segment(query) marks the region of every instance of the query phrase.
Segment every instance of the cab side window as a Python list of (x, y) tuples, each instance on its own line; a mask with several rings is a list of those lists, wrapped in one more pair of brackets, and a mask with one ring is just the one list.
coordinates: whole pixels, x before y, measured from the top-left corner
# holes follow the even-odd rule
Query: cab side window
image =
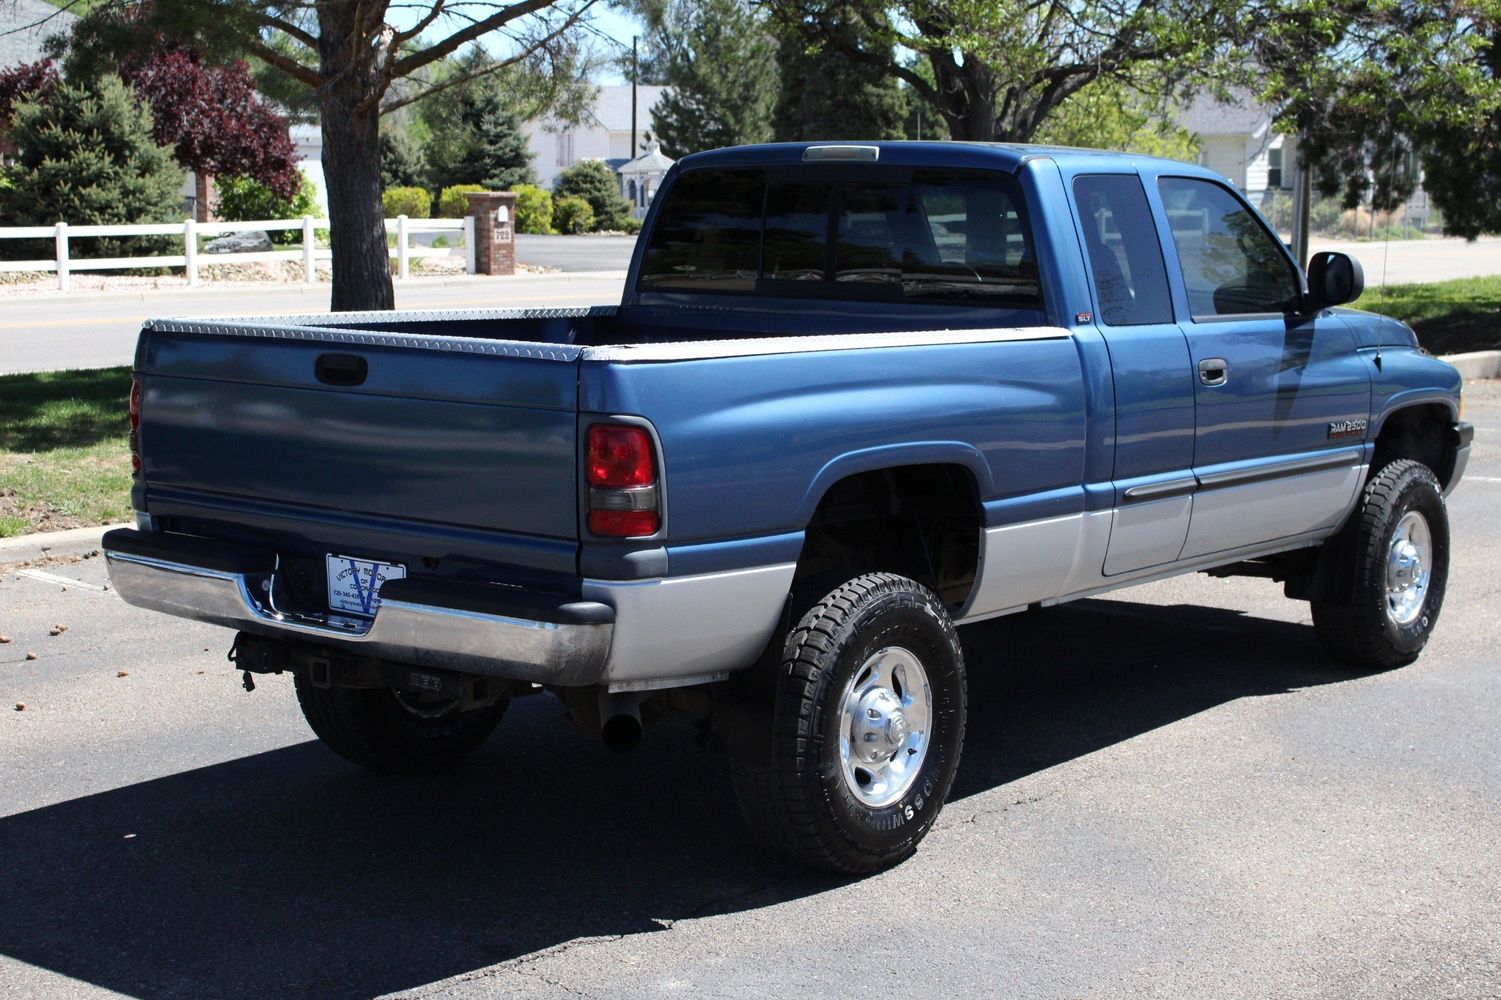
[(1295, 271), (1274, 238), (1240, 199), (1218, 184), (1206, 180), (1164, 177), (1158, 182), (1181, 265), (1192, 317), (1196, 320), (1226, 315), (1281, 313), (1295, 310), (1300, 293)]
[(1133, 175), (1092, 175), (1076, 177), (1073, 187), (1100, 312), (1100, 321), (1111, 327), (1173, 323), (1173, 312), (1158, 234), (1140, 181)]

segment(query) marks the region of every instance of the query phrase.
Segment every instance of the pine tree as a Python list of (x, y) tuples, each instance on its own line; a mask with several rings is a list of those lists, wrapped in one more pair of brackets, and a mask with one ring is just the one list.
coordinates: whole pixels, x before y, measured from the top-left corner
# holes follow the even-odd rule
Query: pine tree
[(653, 129), (666, 154), (676, 158), (699, 150), (770, 140), (772, 112), (777, 96), (776, 42), (770, 34), (764, 15), (746, 0), (640, 0), (632, 6), (648, 23), (653, 63), (664, 67), (665, 82), (670, 86), (652, 110)]
[[(73, 225), (181, 222), (184, 212), (182, 197), (183, 172), (173, 161), (172, 150), (154, 143), (152, 116), (117, 76), (106, 76), (89, 85), (59, 84), (44, 101), (20, 103), (14, 111), (12, 137), (19, 150), (10, 188), (0, 189), (0, 216), (13, 226), (51, 225), (60, 221)], [(78, 256), (130, 256), (155, 252), (163, 243), (163, 237), (78, 239), (71, 247)], [(6, 241), (5, 251), (25, 256), (51, 256), (51, 248), (21, 247), (22, 241)]]
[[(780, 74), (780, 87), (772, 119), (773, 131), (778, 141), (835, 140), (874, 140), (903, 138), (907, 102), (898, 80), (878, 67), (849, 58), (845, 48), (832, 46), (811, 47), (805, 39), (789, 33), (780, 40), (777, 58)], [(850, 49), (861, 46), (860, 31), (847, 16), (840, 21), (838, 31)]]
[(433, 138), (426, 147), (429, 183), (438, 189), (458, 184), (480, 184), (491, 190), (512, 190), (516, 185), (535, 182), (530, 151), (518, 116), (507, 107), (500, 89), (492, 78), (484, 78), (461, 89), (457, 102), (449, 108), (435, 103), (427, 122)]
[(425, 168), (420, 150), (404, 130), (397, 128), (383, 128), (380, 137), (381, 175), (381, 186), (383, 191), (395, 187), (426, 187)]

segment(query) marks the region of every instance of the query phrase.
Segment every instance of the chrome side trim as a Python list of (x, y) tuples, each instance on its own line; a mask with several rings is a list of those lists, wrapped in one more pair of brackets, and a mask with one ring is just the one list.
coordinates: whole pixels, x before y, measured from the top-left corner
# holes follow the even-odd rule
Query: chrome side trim
[(271, 574), (251, 576), (108, 550), (105, 555), (112, 584), (123, 600), (136, 606), (202, 622), (278, 637), (296, 635), (339, 644), (353, 644), (354, 652), (413, 664), (544, 683), (581, 684), (599, 682), (612, 640), (612, 624), (560, 624), (391, 600), (383, 601), (373, 620), (334, 614), (323, 616), (296, 615), (276, 610), (256, 596), (269, 590)]
[(1363, 452), (1362, 448), (1345, 448), (1325, 454), (1246, 469), (1237, 469), (1196, 475), (1201, 486), (1207, 489), (1242, 485), (1343, 466), (1354, 467), (1359, 464)]
[(836, 351), (887, 347), (952, 345), (1064, 339), (1070, 336), (1067, 330), (1057, 327), (1029, 327), (980, 330), (952, 330), (839, 334), (793, 337), (752, 338), (591, 347), (583, 350), (584, 361), (652, 362)]
[(1161, 482), (1141, 485), (1129, 488), (1124, 493), (1124, 497), (1129, 503), (1178, 496), (1193, 492), (1198, 488), (1199, 480), (1193, 477), (1185, 477)]
[(612, 606), (616, 616), (614, 636), (604, 673), (611, 685), (677, 679), (679, 683), (691, 683), (693, 678), (748, 666), (762, 653), (781, 620), (796, 568), (795, 562), (725, 572), (635, 581), (584, 580), (581, 598)]

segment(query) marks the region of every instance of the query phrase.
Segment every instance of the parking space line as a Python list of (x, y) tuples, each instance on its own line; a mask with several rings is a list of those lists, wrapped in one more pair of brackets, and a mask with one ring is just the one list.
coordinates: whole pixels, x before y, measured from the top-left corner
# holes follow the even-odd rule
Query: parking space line
[(17, 570), (18, 575), (24, 577), (46, 583), (56, 584), (69, 587), (77, 587), (84, 590), (102, 594), (107, 592), (107, 588), (101, 585), (75, 579), (31, 568)]

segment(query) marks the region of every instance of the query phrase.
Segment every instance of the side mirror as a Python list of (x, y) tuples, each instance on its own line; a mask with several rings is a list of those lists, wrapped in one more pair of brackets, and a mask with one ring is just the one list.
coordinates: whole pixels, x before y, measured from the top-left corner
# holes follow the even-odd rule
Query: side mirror
[(1346, 254), (1335, 252), (1321, 252), (1310, 256), (1307, 270), (1310, 304), (1315, 310), (1352, 302), (1360, 297), (1364, 288), (1363, 270), (1359, 262)]

